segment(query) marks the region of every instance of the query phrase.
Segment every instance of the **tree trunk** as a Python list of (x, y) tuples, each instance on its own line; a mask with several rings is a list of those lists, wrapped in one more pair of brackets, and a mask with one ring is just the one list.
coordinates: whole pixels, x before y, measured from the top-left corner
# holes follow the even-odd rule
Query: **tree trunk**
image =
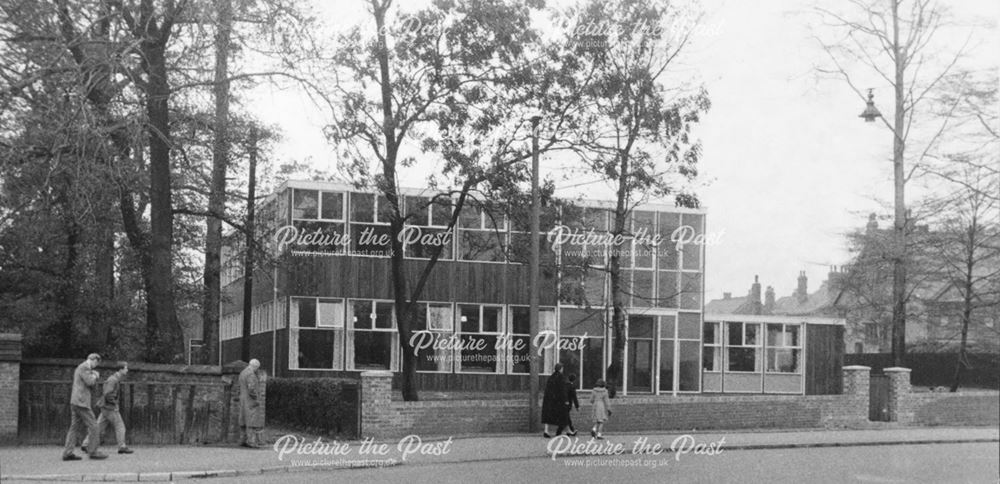
[(893, 30), (893, 47), (895, 66), (895, 80), (894, 84), (895, 100), (895, 112), (893, 130), (894, 191), (893, 294), (892, 349), (894, 366), (902, 366), (905, 353), (906, 287), (906, 214), (904, 192), (905, 182), (904, 163), (905, 143), (904, 139), (905, 113), (904, 71), (906, 62), (905, 53), (900, 49), (898, 15), (899, 0), (892, 0)]
[(251, 128), (250, 136), (249, 165), (249, 177), (247, 199), (247, 214), (245, 223), (246, 229), (246, 248), (244, 274), (243, 303), (243, 319), (242, 324), (243, 332), (241, 342), (241, 360), (249, 362), (251, 358), (251, 335), (253, 280), (253, 275), (255, 263), (255, 253), (254, 249), (255, 243), (255, 185), (257, 157), (257, 132), (255, 128)]
[[(607, 372), (608, 387), (614, 389), (616, 385), (624, 383), (624, 351), (626, 340), (626, 317), (624, 308), (621, 267), (621, 247), (612, 247), (609, 254), (609, 268), (611, 283), (612, 313), (612, 324), (613, 334), (611, 363)], [(628, 179), (629, 160), (627, 152), (619, 152), (619, 173), (614, 220), (613, 235), (617, 236), (625, 233), (628, 210), (626, 199), (628, 195), (627, 183)]]
[[(63, 270), (62, 286), (59, 292), (59, 303), (62, 309), (59, 323), (60, 327), (59, 336), (59, 352), (62, 357), (74, 357), (76, 343), (74, 323), (74, 316), (76, 312), (77, 287), (75, 274), (79, 258), (78, 248), (80, 236), (80, 226), (73, 218), (72, 214), (67, 213), (66, 240), (66, 258)], [(67, 205), (64, 210), (71, 210)]]
[(216, 59), (213, 93), (215, 100), (215, 110), (212, 169), (206, 226), (206, 241), (204, 275), (203, 329), (202, 334), (203, 345), (201, 361), (207, 364), (221, 364), (218, 348), (221, 290), (222, 219), (225, 213), (225, 198), (226, 180), (229, 152), (229, 98), (230, 84), (228, 80), (228, 56), (230, 43), (232, 16), (231, 0), (218, 0), (217, 5), (218, 15), (216, 39)]
[(182, 354), (181, 337), (174, 305), (172, 258), (173, 211), (171, 190), (170, 143), (170, 131), (168, 101), (170, 92), (167, 76), (164, 40), (152, 40), (143, 40), (142, 47), (148, 80), (145, 99), (148, 122), (150, 186), (150, 215), (151, 225), (149, 251), (151, 261), (148, 301), (146, 343), (146, 355), (151, 361), (170, 362)]
[(965, 266), (963, 286), (963, 306), (961, 336), (960, 345), (950, 392), (957, 392), (961, 383), (961, 379), (966, 362), (968, 331), (972, 315), (974, 294), (973, 289), (973, 271), (975, 267), (975, 255), (977, 228), (977, 220), (974, 215), (967, 233), (968, 237), (965, 241)]

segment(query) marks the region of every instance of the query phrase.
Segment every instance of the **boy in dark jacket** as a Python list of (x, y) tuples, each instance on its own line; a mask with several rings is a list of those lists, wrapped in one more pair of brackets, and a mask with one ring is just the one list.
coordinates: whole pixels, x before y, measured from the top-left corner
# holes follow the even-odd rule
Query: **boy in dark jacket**
[(569, 405), (566, 410), (567, 414), (566, 418), (568, 427), (567, 435), (571, 436), (575, 436), (577, 432), (572, 422), (571, 415), (570, 415), (573, 408), (579, 411), (579, 403), (577, 395), (577, 378), (575, 374), (570, 374), (567, 378), (568, 381), (567, 386), (567, 393)]

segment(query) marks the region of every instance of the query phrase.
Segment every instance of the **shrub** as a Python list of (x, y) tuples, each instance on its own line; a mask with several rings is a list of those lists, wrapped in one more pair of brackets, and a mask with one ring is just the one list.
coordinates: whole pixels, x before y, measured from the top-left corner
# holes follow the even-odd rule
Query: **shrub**
[(269, 422), (303, 430), (344, 437), (358, 437), (359, 403), (359, 392), (358, 383), (354, 381), (330, 378), (270, 378), (267, 383), (266, 414)]

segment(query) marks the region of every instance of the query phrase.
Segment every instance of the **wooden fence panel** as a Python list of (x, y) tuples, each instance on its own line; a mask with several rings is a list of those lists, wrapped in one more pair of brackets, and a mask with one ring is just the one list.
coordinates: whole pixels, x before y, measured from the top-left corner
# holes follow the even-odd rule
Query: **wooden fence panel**
[[(168, 444), (210, 442), (223, 439), (221, 422), (224, 418), (224, 408), (228, 386), (224, 383), (123, 382), (120, 389), (119, 408), (126, 426), (126, 442), (130, 444)], [(72, 383), (66, 381), (44, 380), (21, 380), (20, 385), (19, 420), (18, 439), (23, 444), (58, 444), (64, 441), (70, 421), (69, 397)], [(115, 446), (114, 430), (110, 425), (102, 436), (102, 446)], [(95, 415), (99, 415), (100, 409), (95, 407)]]

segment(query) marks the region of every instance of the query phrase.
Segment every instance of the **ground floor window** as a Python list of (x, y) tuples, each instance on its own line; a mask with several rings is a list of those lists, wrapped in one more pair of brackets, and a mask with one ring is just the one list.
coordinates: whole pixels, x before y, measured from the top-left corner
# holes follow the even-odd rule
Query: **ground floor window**
[(768, 373), (800, 373), (801, 355), (802, 350), (800, 337), (801, 325), (797, 324), (767, 324), (767, 337), (766, 341), (767, 347), (767, 365), (766, 369)]
[(759, 324), (754, 323), (730, 322), (726, 324), (727, 338), (727, 371), (734, 372), (761, 372), (760, 358)]
[(503, 328), (503, 306), (458, 304), (460, 340), (456, 371), (472, 373), (501, 373), (503, 369), (503, 356), (505, 352), (500, 349), (497, 344)]
[(289, 369), (314, 369), (337, 370), (343, 369), (344, 312), (344, 299), (302, 297), (292, 297), (289, 314)]
[(396, 330), (395, 313), (392, 302), (366, 300), (352, 300), (349, 306), (350, 312), (351, 329), (348, 333), (348, 340), (347, 347), (350, 353), (348, 359), (349, 369), (375, 369), (390, 370), (396, 367), (398, 340), (398, 334)]

